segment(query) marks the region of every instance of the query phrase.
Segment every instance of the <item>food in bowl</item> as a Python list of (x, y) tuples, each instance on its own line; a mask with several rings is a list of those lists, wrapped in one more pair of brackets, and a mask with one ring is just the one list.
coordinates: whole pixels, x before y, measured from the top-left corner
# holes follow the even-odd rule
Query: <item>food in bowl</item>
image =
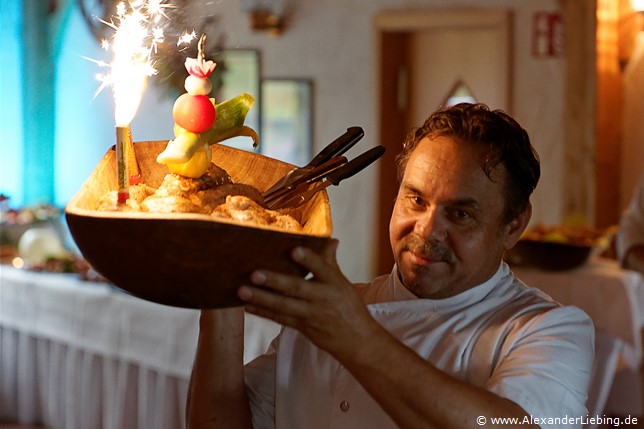
[(141, 184), (130, 187), (130, 197), (125, 204), (118, 204), (118, 191), (112, 190), (105, 194), (98, 202), (97, 211), (128, 211), (154, 213), (191, 213), (206, 214), (218, 219), (226, 219), (256, 225), (271, 226), (292, 231), (302, 231), (302, 227), (298, 221), (284, 211), (270, 210), (266, 207), (261, 192), (251, 184), (235, 183), (227, 171), (212, 162), (209, 168), (202, 176), (195, 178), (187, 177), (174, 173), (168, 173), (159, 187), (155, 189), (145, 184)]
[(598, 239), (603, 235), (603, 231), (586, 226), (579, 226), (557, 225), (548, 226), (543, 224), (538, 224), (525, 232), (521, 239), (553, 243), (557, 243), (578, 246), (593, 246)]

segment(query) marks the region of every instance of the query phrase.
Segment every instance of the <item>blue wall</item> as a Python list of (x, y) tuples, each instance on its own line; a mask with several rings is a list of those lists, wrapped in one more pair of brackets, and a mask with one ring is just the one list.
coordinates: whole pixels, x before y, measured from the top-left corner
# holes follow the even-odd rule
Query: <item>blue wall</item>
[(0, 192), (11, 197), (11, 203), (19, 205), (23, 203), (23, 169), (22, 160), (23, 156), (22, 143), (22, 93), (20, 71), (19, 55), (22, 50), (21, 21), (22, 9), (21, 2), (13, 0), (0, 0), (0, 63), (0, 120)]

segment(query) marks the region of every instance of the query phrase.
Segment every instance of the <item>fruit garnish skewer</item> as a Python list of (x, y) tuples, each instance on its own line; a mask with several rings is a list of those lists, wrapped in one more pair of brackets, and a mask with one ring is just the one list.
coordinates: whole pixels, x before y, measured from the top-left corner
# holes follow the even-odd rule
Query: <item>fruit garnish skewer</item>
[(245, 93), (217, 105), (214, 98), (208, 98), (212, 88), (209, 78), (216, 66), (215, 62), (204, 59), (206, 37), (205, 33), (199, 40), (197, 58), (186, 58), (185, 67), (189, 74), (184, 85), (187, 92), (179, 96), (174, 104), (172, 114), (175, 121), (174, 131), (175, 139), (168, 142), (166, 149), (157, 158), (157, 162), (167, 165), (171, 172), (188, 177), (197, 178), (204, 174), (210, 165), (211, 155), (210, 145), (235, 136), (250, 136), (256, 147), (259, 139), (255, 131), (244, 125), (246, 114), (255, 101), (250, 94)]

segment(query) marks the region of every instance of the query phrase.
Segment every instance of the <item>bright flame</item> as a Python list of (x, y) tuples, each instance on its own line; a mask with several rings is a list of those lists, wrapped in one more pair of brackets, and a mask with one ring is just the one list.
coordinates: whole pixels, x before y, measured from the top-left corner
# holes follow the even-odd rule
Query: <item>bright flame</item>
[(164, 41), (163, 30), (157, 24), (161, 17), (168, 18), (163, 9), (176, 7), (162, 0), (132, 0), (127, 4), (121, 1), (117, 6), (115, 19), (118, 25), (113, 21), (101, 21), (115, 31), (111, 40), (104, 40), (101, 44), (102, 48), (112, 52), (112, 60), (110, 64), (98, 61), (94, 61), (100, 66), (109, 68), (109, 73), (97, 76), (101, 83), (97, 93), (109, 85), (112, 89), (115, 101), (115, 118), (116, 126), (126, 126), (130, 124), (137, 112), (145, 87), (146, 79), (156, 73), (151, 56), (156, 50), (158, 44)]

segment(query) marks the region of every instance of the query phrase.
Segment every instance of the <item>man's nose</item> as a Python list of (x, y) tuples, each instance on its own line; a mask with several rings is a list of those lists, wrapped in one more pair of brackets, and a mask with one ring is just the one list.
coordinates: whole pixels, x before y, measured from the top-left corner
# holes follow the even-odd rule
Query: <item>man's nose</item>
[(444, 241), (447, 236), (447, 221), (436, 208), (430, 208), (421, 214), (420, 214), (416, 220), (414, 228), (415, 233), (425, 240), (430, 241)]

